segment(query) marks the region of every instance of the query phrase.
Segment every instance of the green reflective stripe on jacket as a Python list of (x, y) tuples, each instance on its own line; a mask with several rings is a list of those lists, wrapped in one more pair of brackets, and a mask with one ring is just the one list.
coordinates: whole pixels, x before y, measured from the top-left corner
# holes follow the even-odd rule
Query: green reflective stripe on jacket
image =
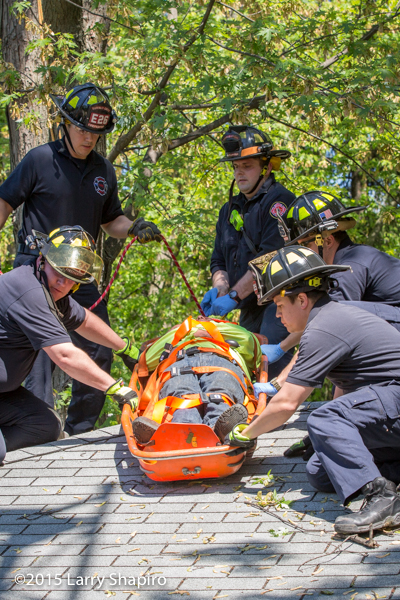
[[(251, 379), (251, 373), (254, 368), (254, 364), (258, 368), (260, 364), (262, 355), (260, 345), (256, 337), (250, 332), (236, 324), (230, 323), (220, 323), (212, 321), (217, 327), (219, 331), (225, 340), (233, 340), (239, 344), (239, 348), (230, 348), (230, 354), (239, 364), (248, 378)], [(179, 325), (169, 331), (151, 345), (146, 352), (146, 360), (148, 368), (150, 372), (154, 371), (159, 363), (159, 359), (167, 343), (172, 343), (175, 333)], [(178, 345), (188, 341), (193, 341), (194, 346), (209, 348), (216, 348), (220, 349), (219, 345), (213, 343), (212, 339), (208, 338), (195, 337), (194, 332), (200, 330), (204, 330), (200, 323), (193, 328), (179, 343)], [(256, 347), (257, 356), (255, 361), (254, 352)], [(184, 348), (192, 346), (190, 344)]]

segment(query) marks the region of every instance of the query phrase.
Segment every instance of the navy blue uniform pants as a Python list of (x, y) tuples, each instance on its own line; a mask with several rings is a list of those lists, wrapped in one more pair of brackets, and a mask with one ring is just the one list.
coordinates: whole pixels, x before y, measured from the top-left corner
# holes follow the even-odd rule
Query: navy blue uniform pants
[(309, 481), (316, 489), (326, 492), (336, 491), (344, 504), (367, 483), (382, 475), (396, 483), (400, 482), (400, 382), (393, 382), (365, 387), (329, 402), (314, 411), (309, 417), (307, 423), (309, 435), (315, 452), (307, 464), (307, 473)]
[[(241, 310), (239, 325), (251, 332), (261, 334), (267, 337), (269, 344), (277, 344), (284, 340), (290, 334), (282, 324), (280, 318), (276, 318), (276, 304), (273, 302), (266, 305), (253, 307)], [(291, 360), (293, 356), (293, 349), (285, 353), (283, 357), (268, 367), (268, 376), (269, 380), (278, 376)]]
[[(72, 397), (65, 425), (65, 431), (72, 436), (92, 430), (99, 416), (105, 401), (105, 396), (103, 392), (79, 382), (73, 380), (72, 389)], [(52, 373), (54, 369), (54, 365), (45, 352), (41, 350), (28, 377), (25, 382), (25, 387), (37, 397), (45, 402), (50, 406), (54, 407), (52, 380)], [(74, 345), (86, 352), (99, 367), (110, 374), (112, 360), (112, 350), (87, 340), (75, 332), (69, 332)], [(100, 295), (96, 287), (92, 284), (81, 285), (77, 292), (73, 293), (73, 298), (83, 307), (88, 308), (93, 305)], [(92, 312), (109, 325), (109, 321), (106, 304), (103, 300)], [(30, 255), (18, 254), (14, 263), (14, 268), (29, 260)]]
[[(218, 418), (228, 407), (228, 403), (215, 401), (207, 394), (225, 394), (236, 403), (243, 403), (244, 397), (244, 391), (234, 376), (225, 372), (218, 371), (213, 373), (199, 374), (192, 373), (176, 375), (166, 382), (161, 389), (159, 396), (160, 399), (170, 396), (181, 397), (185, 394), (199, 394), (204, 402), (197, 407), (176, 410), (171, 422), (199, 424), (203, 423), (209, 426), (213, 427)], [(244, 378), (242, 369), (223, 357), (208, 352), (200, 353), (190, 356), (186, 356), (169, 367), (166, 371), (171, 371), (174, 367), (178, 369), (205, 366), (216, 366), (231, 369), (244, 384)]]
[(0, 464), (4, 458), (6, 451), (11, 451), (27, 447), (43, 444), (57, 440), (61, 431), (61, 420), (55, 411), (25, 388), (21, 386), (16, 390), (0, 393)]

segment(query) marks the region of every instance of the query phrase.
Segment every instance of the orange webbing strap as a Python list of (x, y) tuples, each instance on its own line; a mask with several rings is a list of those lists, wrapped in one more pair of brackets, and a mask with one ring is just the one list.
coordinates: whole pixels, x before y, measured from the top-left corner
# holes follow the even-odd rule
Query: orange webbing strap
[[(245, 394), (245, 396), (249, 396), (248, 389), (241, 380), (238, 375), (231, 370), (227, 368), (214, 366), (205, 366), (201, 367), (192, 367), (192, 371), (195, 373), (202, 374), (215, 372), (219, 371), (226, 372), (232, 375), (238, 382), (242, 388)], [(247, 383), (247, 379), (245, 376), (245, 380)]]
[(180, 408), (185, 409), (194, 407), (203, 403), (199, 394), (188, 394), (181, 398), (173, 396), (168, 396), (158, 401), (155, 407), (153, 412), (152, 419), (158, 423), (161, 423), (164, 415), (165, 409), (167, 405), (174, 411)]
[(201, 326), (208, 332), (212, 339), (224, 345), (226, 349), (229, 349), (229, 344), (226, 343), (222, 335), (215, 324), (209, 321), (198, 321), (189, 316), (181, 325), (177, 330), (174, 337), (172, 341), (173, 346), (178, 343), (196, 326)]

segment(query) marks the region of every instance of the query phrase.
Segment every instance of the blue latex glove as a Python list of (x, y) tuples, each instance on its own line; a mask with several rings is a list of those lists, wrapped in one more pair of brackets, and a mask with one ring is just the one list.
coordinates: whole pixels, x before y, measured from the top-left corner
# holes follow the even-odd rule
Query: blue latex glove
[(218, 290), (217, 288), (213, 288), (207, 292), (204, 296), (202, 301), (201, 302), (201, 307), (207, 317), (214, 313), (211, 312), (212, 305), (215, 300), (216, 300), (218, 294)]
[(271, 364), (279, 360), (285, 353), (285, 351), (281, 348), (280, 344), (270, 344), (266, 345), (265, 343), (265, 345), (261, 345), (262, 354), (268, 357), (268, 363)]
[(212, 305), (211, 310), (212, 315), (224, 316), (230, 312), (238, 307), (238, 303), (234, 300), (230, 298), (228, 294), (217, 298), (216, 298)]
[(269, 396), (274, 396), (277, 392), (278, 391), (274, 386), (274, 385), (269, 382), (265, 383), (256, 383), (253, 385), (255, 397), (258, 399), (260, 393), (266, 393), (268, 397)]

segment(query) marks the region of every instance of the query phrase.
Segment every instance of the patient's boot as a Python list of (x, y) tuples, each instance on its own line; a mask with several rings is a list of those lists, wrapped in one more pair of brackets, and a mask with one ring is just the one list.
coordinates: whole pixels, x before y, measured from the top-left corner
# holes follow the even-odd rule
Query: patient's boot
[(219, 417), (214, 426), (214, 431), (217, 436), (224, 443), (226, 435), (230, 433), (235, 426), (241, 423), (246, 423), (248, 415), (247, 409), (241, 404), (235, 404), (222, 413)]
[(371, 482), (362, 487), (361, 492), (365, 497), (364, 503), (359, 512), (339, 517), (335, 520), (335, 531), (339, 533), (350, 534), (364, 532), (368, 532), (371, 526), (375, 530), (381, 529), (387, 527), (397, 526), (400, 522), (400, 497), (396, 492), (396, 485), (392, 482), (382, 477), (378, 477)]
[(133, 435), (139, 444), (145, 444), (150, 441), (151, 438), (160, 425), (155, 421), (146, 417), (137, 417), (132, 423), (132, 429)]

